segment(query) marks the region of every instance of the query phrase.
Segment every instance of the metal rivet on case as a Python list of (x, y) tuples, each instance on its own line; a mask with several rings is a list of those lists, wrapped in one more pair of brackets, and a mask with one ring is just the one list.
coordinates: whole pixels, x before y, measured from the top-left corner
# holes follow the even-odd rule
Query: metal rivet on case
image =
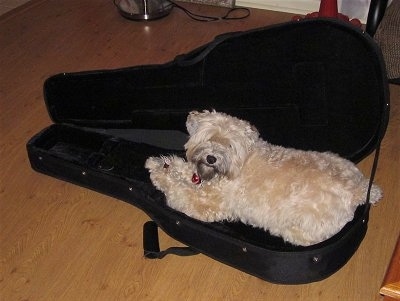
[(312, 260), (313, 260), (314, 263), (318, 263), (320, 260), (321, 259), (317, 256), (314, 256)]
[(133, 188), (131, 187), (127, 188), (130, 190), (128, 191), (133, 191)]
[(81, 174), (84, 176), (86, 175), (86, 172), (84, 171), (83, 170)]
[(39, 160), (43, 160), (43, 157), (41, 156), (38, 157)]
[(178, 220), (176, 221), (176, 225), (178, 225), (179, 226), (181, 222)]
[(365, 223), (367, 221), (364, 219), (363, 218), (362, 223)]
[(244, 247), (243, 246), (242, 251), (246, 253), (247, 251), (247, 249), (248, 248)]

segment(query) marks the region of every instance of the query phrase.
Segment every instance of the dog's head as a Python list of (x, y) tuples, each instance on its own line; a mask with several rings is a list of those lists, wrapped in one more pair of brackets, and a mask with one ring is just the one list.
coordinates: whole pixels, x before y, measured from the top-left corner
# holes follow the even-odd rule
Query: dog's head
[(225, 176), (231, 179), (237, 177), (254, 143), (259, 140), (259, 133), (250, 123), (228, 115), (214, 111), (206, 111), (200, 112), (194, 111), (189, 114), (186, 125), (190, 137), (188, 141), (185, 145), (187, 159), (196, 165), (198, 174), (202, 180), (209, 180), (217, 175)]

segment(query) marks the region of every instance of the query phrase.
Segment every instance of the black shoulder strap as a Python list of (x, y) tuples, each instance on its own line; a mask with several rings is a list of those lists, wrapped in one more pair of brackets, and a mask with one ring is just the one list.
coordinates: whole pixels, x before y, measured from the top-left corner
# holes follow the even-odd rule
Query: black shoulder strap
[(380, 143), (379, 143), (376, 148), (375, 151), (373, 164), (371, 170), (371, 171), (368, 188), (366, 199), (365, 214), (368, 214), (368, 212), (370, 208), (370, 196), (373, 183), (377, 168), (379, 158), (380, 148)]
[(153, 221), (149, 221), (144, 224), (143, 229), (143, 242), (144, 256), (149, 259), (161, 259), (167, 255), (170, 254), (181, 256), (188, 256), (195, 255), (199, 254), (199, 252), (189, 247), (171, 247), (163, 251), (160, 251), (159, 243), (158, 230), (158, 225)]
[(387, 9), (388, 0), (371, 0), (368, 14), (367, 18), (366, 31), (371, 37), (374, 36), (375, 33), (385, 13), (386, 7)]

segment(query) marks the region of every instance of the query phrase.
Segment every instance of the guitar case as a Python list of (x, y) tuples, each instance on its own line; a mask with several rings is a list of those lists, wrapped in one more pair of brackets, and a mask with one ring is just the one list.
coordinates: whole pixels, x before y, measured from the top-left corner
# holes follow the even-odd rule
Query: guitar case
[[(58, 74), (47, 79), (44, 84), (44, 97), (48, 112), (54, 123), (31, 138), (27, 144), (27, 150), (32, 168), (38, 172), (94, 190), (132, 204), (147, 214), (151, 220), (144, 225), (144, 253), (147, 258), (161, 258), (168, 254), (191, 255), (202, 253), (218, 261), (270, 282), (285, 284), (301, 284), (322, 280), (339, 270), (354, 254), (366, 234), (370, 207), (367, 194), (365, 204), (358, 207), (353, 219), (338, 234), (323, 242), (307, 247), (291, 245), (265, 231), (237, 222), (204, 223), (189, 217), (166, 206), (164, 195), (153, 187), (144, 163), (149, 156), (174, 154), (185, 156), (183, 146), (187, 139), (185, 124), (188, 113), (193, 110), (214, 109), (249, 121), (257, 127), (263, 139), (271, 143), (299, 149), (334, 152), (356, 163), (375, 152), (375, 159), (371, 167), (371, 185), (378, 161), (379, 147), (387, 126), (389, 111), (389, 95), (385, 68), (381, 52), (371, 37), (361, 30), (339, 20), (327, 19), (306, 19), (247, 31), (223, 34), (206, 44), (165, 64), (137, 66), (113, 70), (101, 70)], [(158, 228), (188, 247), (174, 247), (160, 251), (158, 240)]]

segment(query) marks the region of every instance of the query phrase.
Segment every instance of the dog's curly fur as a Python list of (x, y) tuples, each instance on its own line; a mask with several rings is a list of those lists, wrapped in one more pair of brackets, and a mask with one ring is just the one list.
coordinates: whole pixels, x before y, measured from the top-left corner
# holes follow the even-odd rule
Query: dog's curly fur
[[(159, 157), (149, 157), (144, 166), (150, 171), (150, 177), (155, 187), (165, 193), (168, 205), (173, 208), (201, 221), (211, 222), (225, 220), (238, 221), (268, 230), (273, 235), (281, 236), (284, 240), (293, 244), (307, 246), (323, 241), (340, 231), (345, 224), (353, 219), (355, 209), (366, 201), (369, 181), (353, 163), (329, 152), (302, 151), (269, 144), (261, 139), (257, 130), (250, 123), (223, 113), (206, 111), (200, 112), (194, 111), (189, 114), (186, 124), (190, 137), (185, 145), (187, 161), (177, 156)], [(381, 197), (381, 190), (374, 184), (371, 189), (370, 202), (375, 204)], [(201, 179), (201, 184), (192, 183), (192, 174), (198, 174)]]

